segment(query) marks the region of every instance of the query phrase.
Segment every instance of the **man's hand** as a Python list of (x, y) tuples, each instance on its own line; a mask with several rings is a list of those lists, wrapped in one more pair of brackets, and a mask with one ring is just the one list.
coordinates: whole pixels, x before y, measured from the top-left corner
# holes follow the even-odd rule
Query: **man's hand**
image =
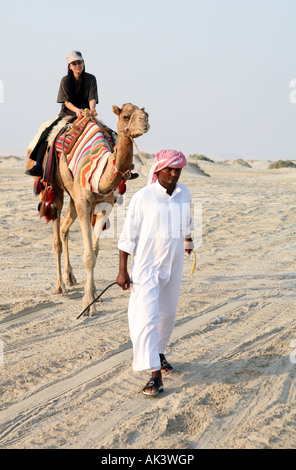
[(192, 238), (186, 238), (185, 241), (185, 251), (190, 255), (194, 247), (194, 246)]
[(117, 284), (124, 290), (128, 290), (130, 288), (130, 284), (131, 282), (129, 274), (126, 272), (127, 273), (122, 272), (122, 274), (120, 271), (116, 279)]
[(117, 284), (124, 290), (126, 290), (130, 288), (131, 279), (128, 273), (127, 267), (128, 253), (124, 252), (121, 250), (119, 250), (119, 273), (116, 279)]

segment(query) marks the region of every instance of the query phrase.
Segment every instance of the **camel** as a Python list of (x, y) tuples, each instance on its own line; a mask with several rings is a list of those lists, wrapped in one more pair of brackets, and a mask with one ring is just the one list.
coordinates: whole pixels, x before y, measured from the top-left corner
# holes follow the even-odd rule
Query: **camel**
[[(94, 280), (94, 270), (99, 250), (99, 237), (102, 229), (112, 210), (116, 197), (113, 193), (119, 185), (123, 177), (128, 178), (132, 167), (133, 159), (133, 139), (149, 131), (149, 120), (144, 108), (140, 109), (131, 103), (126, 103), (120, 108), (114, 105), (111, 110), (118, 116), (117, 128), (118, 136), (115, 151), (109, 155), (99, 182), (99, 193), (90, 191), (82, 187), (69, 169), (65, 156), (57, 159), (51, 185), (55, 193), (55, 204), (57, 211), (55, 220), (52, 220), (53, 228), (53, 249), (57, 258), (57, 282), (54, 289), (54, 293), (65, 293), (65, 285), (75, 285), (76, 281), (70, 261), (68, 245), (69, 229), (78, 216), (84, 243), (83, 261), (86, 272), (86, 278), (83, 301), (84, 315), (93, 316), (96, 312), (95, 301), (96, 290)], [(64, 190), (70, 195), (69, 205), (62, 219), (61, 215), (64, 199)], [(91, 213), (97, 205), (97, 212), (95, 230), (92, 230)], [(29, 157), (32, 150), (29, 146), (27, 157), (27, 169), (32, 167), (34, 163)], [(61, 263), (62, 251), (64, 255), (64, 272), (62, 276)]]

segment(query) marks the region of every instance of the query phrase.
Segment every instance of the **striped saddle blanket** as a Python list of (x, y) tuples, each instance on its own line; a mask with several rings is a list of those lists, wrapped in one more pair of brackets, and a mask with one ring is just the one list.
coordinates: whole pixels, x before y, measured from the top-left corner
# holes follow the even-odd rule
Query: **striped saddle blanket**
[[(90, 121), (86, 125), (84, 130), (75, 143), (70, 152), (66, 155), (69, 169), (70, 169), (75, 179), (77, 179), (81, 186), (89, 191), (99, 193), (99, 185), (100, 179), (108, 159), (113, 152), (113, 147), (105, 138), (100, 128), (96, 122)], [(56, 145), (56, 151), (60, 153), (61, 149)]]

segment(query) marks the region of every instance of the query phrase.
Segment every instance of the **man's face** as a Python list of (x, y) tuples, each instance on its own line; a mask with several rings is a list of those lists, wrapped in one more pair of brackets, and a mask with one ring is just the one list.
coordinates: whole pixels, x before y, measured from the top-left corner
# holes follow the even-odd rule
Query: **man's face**
[(182, 169), (180, 168), (174, 168), (168, 167), (163, 169), (158, 172), (158, 180), (161, 185), (167, 189), (174, 187), (178, 181), (181, 174)]

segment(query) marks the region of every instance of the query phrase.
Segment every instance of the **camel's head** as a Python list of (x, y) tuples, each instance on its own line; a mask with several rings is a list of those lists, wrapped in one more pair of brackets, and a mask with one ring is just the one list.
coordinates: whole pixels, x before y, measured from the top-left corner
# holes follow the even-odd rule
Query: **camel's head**
[(118, 126), (117, 124), (118, 132), (124, 133), (127, 137), (129, 136), (135, 138), (140, 136), (148, 131), (150, 127), (148, 120), (148, 114), (146, 113), (144, 108), (140, 109), (136, 106), (130, 103), (125, 103), (120, 110), (119, 106), (113, 105), (113, 111), (118, 117)]

